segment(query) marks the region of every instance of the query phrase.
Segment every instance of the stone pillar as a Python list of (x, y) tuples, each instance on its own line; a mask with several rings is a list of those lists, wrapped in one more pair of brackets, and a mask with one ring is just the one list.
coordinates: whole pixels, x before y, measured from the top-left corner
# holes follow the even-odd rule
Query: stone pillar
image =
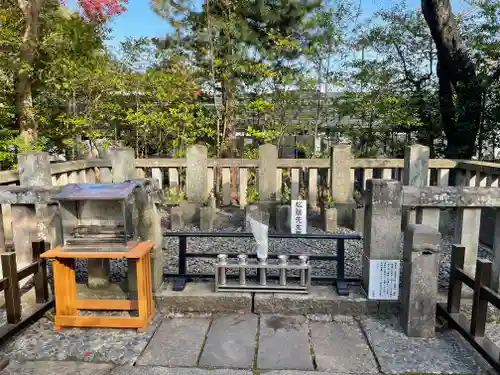
[(326, 232), (331, 233), (336, 233), (338, 229), (338, 213), (336, 208), (325, 208), (324, 227)]
[(200, 210), (200, 230), (203, 232), (208, 232), (213, 230), (214, 223), (215, 217), (215, 210), (211, 207), (207, 206), (205, 207), (201, 207)]
[(330, 195), (335, 201), (335, 205), (337, 209), (337, 216), (338, 224), (342, 226), (350, 226), (352, 222), (352, 210), (355, 206), (352, 194), (353, 194), (353, 184), (351, 180), (351, 176), (350, 163), (352, 158), (351, 151), (351, 147), (348, 145), (334, 145), (330, 151), (330, 167), (331, 171), (330, 176)]
[(17, 266), (19, 269), (33, 262), (32, 253), (32, 246), (31, 244), (34, 238), (36, 238), (38, 226), (38, 219), (36, 212), (35, 205), (12, 204), (11, 208), (12, 216), (12, 222), (14, 251), (16, 252)]
[(278, 205), (276, 211), (276, 228), (278, 233), (290, 233), (291, 231), (291, 206), (289, 205)]
[[(110, 161), (111, 165), (111, 176), (105, 172), (103, 182), (121, 182), (135, 178), (135, 151), (131, 148), (119, 148), (108, 150), (105, 154), (106, 159)], [(109, 284), (109, 260), (93, 259), (88, 259), (88, 287), (92, 289), (106, 288)], [(128, 261), (128, 274), (129, 288), (136, 291), (135, 263)]]
[(21, 153), (17, 156), (19, 168), (19, 177), (21, 186), (29, 186), (48, 187), (52, 186), (51, 168), (50, 163), (49, 154), (45, 152), (29, 152), (27, 153)]
[(265, 144), (259, 147), (259, 160), (258, 177), (259, 199), (261, 201), (276, 201), (277, 186), (276, 175), (278, 156), (277, 148), (273, 145), (269, 144)]
[[(457, 210), (457, 214), (454, 243), (458, 244), (462, 244), (465, 248), (464, 270), (470, 277), (475, 277), (477, 256), (479, 241), (479, 237), (481, 218), (481, 209), (459, 207)], [(464, 285), (462, 289), (462, 295), (469, 298), (472, 294), (472, 289)]]
[(135, 153), (134, 149), (130, 148), (121, 148), (110, 150), (107, 154), (107, 158), (111, 161), (112, 171), (112, 182), (122, 182), (131, 179), (135, 179)]
[[(43, 239), (51, 243), (50, 238), (45, 237), (40, 225), (45, 221), (49, 219), (46, 209), (47, 205), (43, 203), (35, 205), (11, 205), (13, 242), (18, 262), (18, 268), (24, 267), (32, 262), (32, 241)], [(29, 152), (18, 154), (19, 176), (21, 186), (32, 186), (50, 188), (52, 184), (51, 168), (50, 163), (49, 154), (45, 152)]]
[[(163, 265), (164, 261), (163, 248), (163, 237), (161, 227), (161, 218), (154, 200), (153, 196), (149, 194), (146, 188), (141, 188), (136, 191), (136, 199), (137, 219), (136, 228), (140, 240), (145, 241), (152, 241), (154, 245), (151, 251), (151, 268), (152, 286), (154, 292), (163, 284)], [(129, 291), (136, 291), (136, 280), (135, 267), (131, 268), (129, 263), (129, 270), (128, 274), (129, 286)]]
[[(414, 145), (406, 147), (405, 152), (403, 176), (403, 184), (408, 186), (423, 187), (428, 186), (429, 156), (429, 148), (421, 145)], [(402, 220), (402, 229), (403, 231), (408, 224), (423, 223), (439, 230), (439, 208), (417, 208), (415, 212), (407, 209), (403, 209)]]
[(365, 214), (364, 229), (363, 236), (364, 240), (363, 247), (363, 257), (362, 272), (363, 278), (362, 285), (367, 294), (370, 289), (370, 260), (400, 260), (401, 236), (401, 214), (402, 186), (399, 181), (393, 180), (372, 179), (367, 181)]
[(400, 321), (404, 331), (408, 337), (419, 337), (426, 338), (435, 336), (436, 314), (439, 268), (439, 248), (441, 240), (441, 235), (437, 229), (423, 224), (410, 224), (406, 229), (404, 238), (403, 259), (403, 273)]
[(202, 145), (193, 145), (188, 148), (186, 159), (187, 164), (186, 173), (186, 195), (189, 202), (198, 203), (202, 203), (208, 198), (207, 187), (208, 154), (207, 147)]

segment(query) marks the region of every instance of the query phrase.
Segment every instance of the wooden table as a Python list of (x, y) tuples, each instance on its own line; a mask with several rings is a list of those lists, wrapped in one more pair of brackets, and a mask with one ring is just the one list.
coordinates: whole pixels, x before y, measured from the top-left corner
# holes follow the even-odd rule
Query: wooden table
[[(60, 247), (52, 249), (42, 254), (42, 258), (52, 259), (55, 294), (55, 307), (56, 313), (55, 317), (54, 330), (58, 331), (65, 327), (101, 327), (124, 328), (135, 328), (139, 331), (144, 331), (150, 323), (154, 315), (154, 304), (152, 292), (150, 251), (153, 247), (153, 242), (140, 242), (128, 251), (102, 252), (62, 251)], [(137, 276), (137, 300), (78, 300), (76, 290), (75, 259), (135, 259)], [(79, 316), (79, 309), (86, 310), (121, 310), (125, 311), (138, 310), (138, 317), (95, 316)]]

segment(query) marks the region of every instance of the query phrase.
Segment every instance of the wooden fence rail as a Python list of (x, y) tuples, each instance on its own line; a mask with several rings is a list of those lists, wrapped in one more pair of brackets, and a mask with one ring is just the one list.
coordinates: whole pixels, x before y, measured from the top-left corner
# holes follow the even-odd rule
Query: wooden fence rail
[[(41, 317), (43, 313), (54, 306), (54, 300), (49, 297), (49, 291), (46, 260), (39, 257), (45, 250), (45, 242), (32, 242), (33, 256), (33, 262), (17, 271), (16, 252), (3, 253), (0, 255), (3, 277), (0, 281), (0, 291), (4, 291), (5, 303), (5, 310), (7, 323), (0, 327), (0, 343), (25, 326), (30, 323)], [(35, 308), (27, 316), (22, 314), (21, 292), (19, 282), (23, 279), (33, 275), (35, 292), (36, 304)]]

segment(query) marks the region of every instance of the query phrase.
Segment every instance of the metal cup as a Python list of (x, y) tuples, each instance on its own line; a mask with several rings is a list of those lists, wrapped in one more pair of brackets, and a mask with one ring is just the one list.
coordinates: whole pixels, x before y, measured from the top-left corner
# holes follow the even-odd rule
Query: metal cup
[[(226, 285), (226, 268), (224, 267), (219, 267), (219, 281), (220, 285)], [(217, 256), (218, 264), (221, 265), (227, 265), (227, 261), (228, 257), (226, 254), (220, 254)]]
[[(260, 285), (264, 286), (267, 285), (266, 278), (266, 267), (265, 269), (264, 267), (259, 269), (260, 275)], [(267, 260), (265, 259), (259, 259), (259, 264), (262, 265), (267, 265)]]
[(305, 255), (302, 255), (298, 257), (300, 262), (300, 266), (305, 268), (300, 270), (300, 285), (302, 286), (306, 286), (306, 269), (308, 266), (308, 261), (309, 257)]
[(241, 254), (239, 255), (238, 256), (238, 263), (240, 267), (239, 268), (239, 277), (240, 285), (245, 285), (246, 283), (246, 268), (240, 266), (244, 266), (247, 265), (247, 255), (245, 254)]
[(279, 278), (280, 284), (281, 286), (285, 286), (287, 284), (286, 269), (287, 264), (288, 260), (288, 256), (286, 255), (278, 255), (278, 262), (281, 267), (279, 271)]

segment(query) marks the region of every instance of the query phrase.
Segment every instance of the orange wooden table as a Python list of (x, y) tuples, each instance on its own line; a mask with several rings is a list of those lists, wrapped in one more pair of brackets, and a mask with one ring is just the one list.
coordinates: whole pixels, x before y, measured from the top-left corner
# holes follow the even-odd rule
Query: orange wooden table
[[(42, 254), (42, 258), (52, 259), (55, 295), (55, 308), (56, 312), (54, 328), (55, 332), (65, 327), (99, 327), (122, 328), (135, 328), (139, 331), (146, 330), (154, 315), (154, 304), (152, 292), (150, 251), (153, 247), (153, 242), (147, 242), (140, 242), (127, 252), (94, 252), (72, 251), (61, 251), (60, 247), (52, 249)], [(136, 259), (137, 285), (137, 300), (78, 300), (76, 290), (75, 258), (91, 259), (118, 259)], [(90, 316), (79, 316), (79, 309), (86, 310), (122, 310), (127, 311), (138, 310), (138, 317)]]

